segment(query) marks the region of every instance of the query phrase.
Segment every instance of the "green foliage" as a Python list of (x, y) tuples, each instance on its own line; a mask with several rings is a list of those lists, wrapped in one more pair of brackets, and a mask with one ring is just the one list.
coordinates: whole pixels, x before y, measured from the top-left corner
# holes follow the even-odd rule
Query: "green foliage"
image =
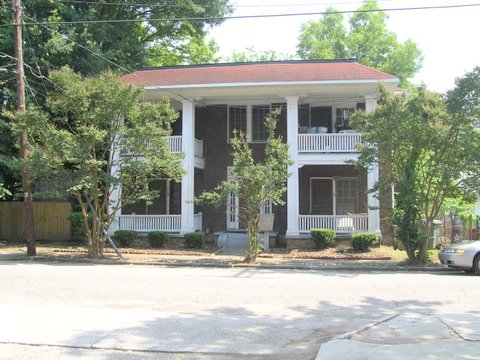
[(260, 215), (265, 203), (269, 201), (273, 205), (284, 204), (282, 197), (286, 190), (286, 181), (289, 175), (288, 168), (291, 163), (288, 152), (288, 145), (283, 142), (281, 137), (275, 137), (275, 131), (277, 119), (282, 111), (278, 109), (265, 119), (265, 124), (268, 132), (268, 136), (265, 146), (265, 159), (263, 163), (256, 162), (251, 149), (244, 134), (240, 133), (231, 140), (233, 151), (233, 164), (231, 172), (234, 181), (223, 181), (211, 191), (205, 192), (196, 199), (196, 203), (204, 203), (219, 206), (224, 206), (225, 202), (232, 193), (240, 198), (240, 218), (247, 225), (248, 239), (248, 246), (246, 258), (246, 262), (255, 262), (259, 251), (258, 245), (259, 223)]
[(11, 195), (11, 192), (7, 189), (3, 187), (3, 183), (0, 183), (0, 200), (4, 199), (7, 196)]
[(121, 247), (126, 247), (130, 245), (137, 237), (137, 232), (132, 230), (116, 230), (114, 234), (114, 239), (118, 242)]
[(168, 242), (169, 237), (168, 233), (160, 231), (154, 231), (148, 233), (148, 240), (150, 247), (155, 248), (159, 248), (163, 246), (166, 242)]
[[(86, 232), (84, 228), (83, 214), (80, 212), (73, 212), (69, 214), (68, 219), (70, 222), (71, 232), (71, 236), (70, 240), (76, 242), (81, 242), (85, 241), (86, 237)], [(91, 223), (92, 217), (93, 216), (89, 215), (89, 223)]]
[[(65, 65), (82, 74), (97, 75), (109, 69), (118, 70), (114, 64), (105, 60), (105, 58), (127, 69), (136, 69), (156, 60), (150, 51), (151, 47), (162, 48), (166, 52), (174, 53), (181, 58), (189, 58), (191, 49), (188, 45), (190, 42), (194, 44), (203, 43), (209, 27), (223, 23), (221, 17), (234, 10), (227, 0), (170, 0), (166, 3), (155, 0), (144, 0), (141, 7), (133, 2), (120, 1), (116, 7), (102, 2), (70, 3), (42, 0), (44, 1), (25, 1), (23, 6), (26, 22), (130, 20), (113, 23), (72, 24), (30, 25), (24, 29), (26, 38), (25, 61), (29, 64), (38, 63), (43, 74), (52, 69), (58, 69)], [(3, 28), (0, 37), (0, 51), (13, 55), (13, 27)], [(0, 23), (7, 24), (12, 22), (11, 4), (4, 0), (0, 6)], [(165, 18), (197, 18), (197, 20), (173, 21), (157, 21)], [(33, 77), (32, 85), (44, 92), (42, 83)], [(88, 48), (99, 55), (94, 54), (76, 43)]]
[(242, 51), (232, 51), (231, 55), (223, 60), (228, 63), (239, 62), (252, 62), (271, 61), (290, 60), (294, 59), (294, 56), (289, 54), (279, 53), (273, 49), (261, 51), (256, 50), (254, 47), (249, 47)]
[(188, 248), (201, 249), (205, 240), (205, 233), (203, 232), (190, 232), (192, 233), (187, 233), (184, 235), (185, 241), (185, 247)]
[(359, 232), (361, 233), (357, 233), (353, 234), (352, 239), (352, 245), (353, 249), (360, 252), (364, 252), (369, 251), (370, 247), (378, 244), (378, 236), (373, 232)]
[[(26, 164), (19, 158), (14, 165), (18, 170), (27, 165), (33, 182), (37, 180), (52, 181), (64, 184), (67, 192), (75, 197), (84, 215), (84, 224), (88, 222), (85, 215), (91, 212), (89, 202), (102, 223), (94, 219), (91, 227), (86, 226), (89, 254), (93, 257), (102, 256), (105, 242), (101, 227), (108, 229), (113, 219), (114, 211), (118, 211), (120, 206), (140, 200), (151, 201), (158, 193), (148, 187), (153, 180), (167, 177), (179, 182), (184, 173), (181, 162), (182, 155), (170, 153), (165, 136), (170, 134), (171, 125), (178, 115), (165, 98), (160, 104), (144, 103), (142, 89), (124, 85), (110, 73), (94, 78), (85, 78), (70, 71), (60, 71), (51, 73), (51, 79), (57, 86), (48, 93), (47, 105), (49, 113), (31, 111), (21, 114), (9, 113), (15, 135), (28, 129), (30, 156)], [(122, 188), (120, 203), (109, 205), (109, 193), (118, 186)]]
[(403, 43), (399, 42), (395, 34), (387, 29), (386, 22), (389, 16), (384, 12), (379, 10), (377, 2), (373, 0), (365, 0), (363, 4), (358, 10), (376, 10), (372, 12), (357, 12), (350, 17), (348, 30), (344, 24), (343, 14), (335, 13), (336, 9), (330, 7), (320, 20), (316, 21), (311, 20), (302, 25), (297, 48), (297, 55), (303, 59), (331, 59), (354, 58), (360, 63), (397, 76), (401, 81), (401, 85), (405, 85), (408, 79), (412, 78), (421, 67), (422, 55), (416, 44), (409, 39)]
[(422, 265), (427, 259), (427, 239), (433, 235), (433, 222), (439, 215), (447, 198), (470, 198), (472, 193), (476, 193), (480, 185), (480, 132), (474, 130), (473, 123), (475, 118), (447, 109), (447, 103), (438, 94), (429, 92), (422, 87), (409, 94), (394, 95), (381, 88), (378, 108), (372, 113), (359, 112), (353, 116), (352, 125), (363, 133), (363, 139), (372, 146), (363, 147), (358, 164), (366, 169), (378, 162), (382, 171), (382, 177), (375, 190), (380, 190), (395, 185), (395, 210), (391, 215), (396, 237), (403, 243), (411, 261)]
[(311, 229), (310, 231), (313, 242), (314, 240), (315, 246), (319, 249), (324, 249), (335, 246), (335, 241), (336, 233), (334, 230), (330, 229), (324, 229), (318, 228), (320, 229)]

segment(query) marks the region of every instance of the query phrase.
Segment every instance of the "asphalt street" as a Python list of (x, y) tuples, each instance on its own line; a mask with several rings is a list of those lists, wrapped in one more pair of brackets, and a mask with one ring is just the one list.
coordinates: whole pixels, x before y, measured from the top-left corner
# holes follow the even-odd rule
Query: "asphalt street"
[(315, 359), (321, 345), (339, 336), (386, 317), (410, 313), (441, 316), (462, 315), (465, 321), (478, 321), (480, 289), (477, 277), (464, 275), (460, 273), (325, 271), (207, 268), (74, 264), (35, 264), (0, 261), (0, 359), (129, 359)]

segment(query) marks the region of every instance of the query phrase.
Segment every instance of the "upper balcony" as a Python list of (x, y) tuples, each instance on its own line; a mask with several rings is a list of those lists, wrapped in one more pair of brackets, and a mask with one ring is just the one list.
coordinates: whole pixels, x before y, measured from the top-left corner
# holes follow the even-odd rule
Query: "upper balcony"
[(298, 134), (298, 153), (359, 153), (357, 146), (359, 144), (364, 144), (361, 133), (350, 132), (339, 133), (318, 133)]
[[(203, 169), (204, 167), (204, 151), (203, 140), (198, 139), (194, 139), (194, 147), (195, 167)], [(169, 148), (172, 153), (182, 153), (182, 136), (180, 135), (178, 136), (169, 136), (167, 137)]]
[(302, 133), (298, 134), (297, 148), (298, 154), (298, 162), (299, 166), (308, 165), (328, 164), (333, 165), (342, 165), (347, 162), (357, 160), (360, 154), (358, 146), (366, 144), (362, 139), (362, 134), (348, 130), (337, 133)]

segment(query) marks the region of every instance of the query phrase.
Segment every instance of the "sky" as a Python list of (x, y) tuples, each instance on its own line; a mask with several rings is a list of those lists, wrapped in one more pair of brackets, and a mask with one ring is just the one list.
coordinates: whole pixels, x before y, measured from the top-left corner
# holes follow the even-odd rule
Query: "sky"
[[(398, 41), (402, 42), (411, 38), (423, 52), (424, 59), (422, 68), (412, 81), (417, 84), (425, 83), (430, 90), (444, 92), (454, 87), (454, 80), (480, 64), (480, 6), (463, 8), (398, 11), (388, 12), (387, 28), (397, 34)], [(252, 46), (259, 51), (273, 49), (277, 52), (295, 54), (298, 37), (301, 25), (311, 19), (318, 20), (320, 15), (298, 16), (274, 18), (242, 19), (227, 20), (220, 26), (210, 31), (210, 36), (216, 40), (220, 47), (220, 55), (227, 56), (234, 50), (239, 51)], [(237, 6), (233, 15), (248, 15), (317, 12), (324, 11), (329, 5), (341, 10), (354, 10), (361, 6), (362, 0), (231, 0)], [(377, 0), (381, 9), (394, 8), (470, 4), (480, 4), (480, 0)]]

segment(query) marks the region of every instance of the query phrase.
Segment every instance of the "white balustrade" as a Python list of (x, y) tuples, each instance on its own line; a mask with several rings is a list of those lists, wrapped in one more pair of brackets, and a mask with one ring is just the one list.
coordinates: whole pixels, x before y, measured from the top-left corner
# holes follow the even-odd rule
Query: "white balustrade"
[[(160, 231), (173, 232), (179, 232), (181, 228), (181, 215), (119, 215), (119, 230), (134, 230), (138, 232)], [(194, 230), (202, 230), (202, 213), (194, 214)]]
[(182, 150), (182, 137), (180, 136), (167, 136), (169, 147), (171, 153), (180, 153)]
[(356, 145), (359, 144), (363, 144), (361, 133), (330, 133), (326, 134), (322, 133), (323, 134), (298, 134), (298, 153), (317, 152), (323, 152), (330, 153), (335, 152), (339, 153), (350, 152), (358, 152)]
[(355, 215), (299, 215), (299, 228), (300, 232), (310, 232), (310, 229), (317, 228), (332, 229), (339, 233), (351, 233), (361, 231), (368, 231), (368, 218), (367, 214), (359, 214)]
[(119, 215), (119, 230), (133, 230), (141, 232), (157, 231), (176, 232), (180, 231), (181, 225), (181, 215)]
[[(182, 152), (182, 136), (167, 136), (169, 147), (171, 153), (178, 153)], [(198, 139), (194, 139), (194, 153), (195, 157), (202, 158), (203, 158), (203, 140)]]

